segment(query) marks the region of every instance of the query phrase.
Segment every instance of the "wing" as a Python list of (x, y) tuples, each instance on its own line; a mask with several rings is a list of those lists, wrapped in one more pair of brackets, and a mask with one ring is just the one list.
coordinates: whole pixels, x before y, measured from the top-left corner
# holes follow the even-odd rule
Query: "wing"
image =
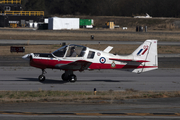
[(65, 70), (77, 70), (82, 71), (88, 69), (89, 67), (92, 63), (93, 62), (89, 62), (84, 60), (77, 60), (79, 61), (72, 62), (68, 64), (60, 66), (59, 68)]
[(126, 59), (119, 59), (113, 58), (109, 58), (109, 60), (111, 60), (123, 62), (148, 62), (150, 61), (142, 60), (138, 60)]

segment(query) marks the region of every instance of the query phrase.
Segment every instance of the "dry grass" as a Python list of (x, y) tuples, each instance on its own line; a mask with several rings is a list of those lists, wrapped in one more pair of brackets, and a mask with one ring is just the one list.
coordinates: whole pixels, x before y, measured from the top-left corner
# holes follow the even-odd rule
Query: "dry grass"
[(151, 91), (147, 92), (142, 92), (131, 89), (127, 89), (129, 90), (119, 92), (110, 90), (111, 91), (98, 91), (96, 95), (94, 95), (94, 92), (82, 91), (41, 91), (43, 90), (35, 91), (1, 91), (0, 94), (0, 103), (9, 102), (57, 102), (76, 103), (111, 103), (119, 101), (117, 100), (130, 99), (150, 98), (161, 98), (176, 97), (180, 97), (180, 91), (168, 92), (155, 92)]
[[(25, 53), (11, 53), (10, 50), (10, 46), (0, 46), (0, 50), (1, 56), (22, 56), (29, 53), (50, 53), (61, 47), (61, 45), (24, 45), (25, 49)], [(115, 45), (110, 45), (114, 47), (112, 51), (110, 52), (113, 53), (114, 53), (122, 55), (130, 54), (140, 45), (126, 45), (128, 44), (122, 45), (124, 44), (120, 45), (114, 44)], [(158, 49), (158, 53), (161, 54), (165, 54), (180, 53), (180, 47), (178, 46), (160, 46), (159, 44)], [(104, 50), (107, 46), (110, 46), (107, 44), (96, 45), (86, 44), (82, 44), (82, 45), (92, 48), (100, 50)]]
[[(85, 30), (67, 31), (49, 31), (51, 30), (43, 31), (19, 31), (5, 30), (0, 30), (0, 39), (21, 40), (91, 40), (90, 37), (93, 34), (95, 37), (94, 41), (95, 40), (105, 40), (112, 41), (110, 40), (119, 41), (143, 41), (147, 39), (157, 39), (160, 41), (180, 41), (179, 36), (179, 34), (167, 34), (162, 32), (162, 34), (155, 34), (151, 32), (149, 33), (145, 33), (127, 32), (120, 32), (122, 31), (121, 29), (111, 30), (107, 29), (109, 30), (99, 29), (101, 30)], [(135, 31), (135, 29), (128, 29), (128, 31)], [(84, 32), (85, 31), (87, 32)]]

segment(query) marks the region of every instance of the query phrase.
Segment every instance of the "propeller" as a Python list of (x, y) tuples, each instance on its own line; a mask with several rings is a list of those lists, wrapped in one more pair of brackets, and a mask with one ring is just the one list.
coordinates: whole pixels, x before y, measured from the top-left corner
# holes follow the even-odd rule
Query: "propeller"
[(21, 57), (25, 60), (28, 60), (29, 61), (31, 57), (32, 60), (32, 56), (29, 54), (27, 54)]

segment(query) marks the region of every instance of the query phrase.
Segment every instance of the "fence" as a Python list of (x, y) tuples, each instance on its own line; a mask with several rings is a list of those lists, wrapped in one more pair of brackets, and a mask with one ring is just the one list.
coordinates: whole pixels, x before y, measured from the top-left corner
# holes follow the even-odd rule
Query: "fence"
[(27, 16), (44, 16), (44, 11), (4, 11), (4, 15), (17, 15), (24, 16), (22, 15)]
[(0, 4), (21, 4), (21, 0), (0, 0)]

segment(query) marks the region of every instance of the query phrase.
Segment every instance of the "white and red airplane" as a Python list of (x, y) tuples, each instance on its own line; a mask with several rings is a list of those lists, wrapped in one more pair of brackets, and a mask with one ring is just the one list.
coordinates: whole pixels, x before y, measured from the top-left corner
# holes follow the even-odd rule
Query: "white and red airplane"
[(22, 58), (23, 58), (30, 61), (30, 65), (34, 67), (42, 69), (42, 74), (38, 77), (39, 81), (43, 82), (45, 80), (45, 76), (44, 76), (46, 67), (47, 68), (64, 70), (65, 72), (62, 76), (62, 80), (65, 81), (75, 82), (77, 79), (76, 75), (73, 74), (74, 70), (75, 71), (94, 70), (96, 69), (100, 70), (101, 69), (111, 69), (124, 70), (136, 73), (140, 73), (152, 70), (158, 69), (158, 65), (157, 44), (157, 40), (146, 40), (143, 44), (138, 47), (132, 54), (128, 55), (118, 55), (110, 53), (109, 52), (114, 48), (110, 46), (109, 46), (103, 51), (92, 49), (84, 46), (72, 44), (64, 46), (60, 48), (52, 53), (31, 53), (23, 56)]

